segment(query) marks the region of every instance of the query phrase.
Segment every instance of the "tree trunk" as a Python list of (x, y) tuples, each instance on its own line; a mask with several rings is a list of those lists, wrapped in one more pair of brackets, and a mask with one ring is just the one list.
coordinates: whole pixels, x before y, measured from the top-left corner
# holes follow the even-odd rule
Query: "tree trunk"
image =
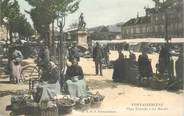
[(55, 32), (54, 27), (54, 21), (53, 19), (52, 26), (52, 37), (51, 35), (52, 39), (52, 52), (54, 57), (56, 57), (56, 52), (55, 39), (55, 35), (54, 30)]
[(9, 30), (10, 43), (11, 45), (13, 42), (13, 38), (11, 26)]

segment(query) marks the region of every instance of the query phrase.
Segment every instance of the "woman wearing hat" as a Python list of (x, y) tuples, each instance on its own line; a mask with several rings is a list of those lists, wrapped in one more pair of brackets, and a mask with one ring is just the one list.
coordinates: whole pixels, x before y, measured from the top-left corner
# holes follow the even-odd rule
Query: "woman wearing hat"
[(78, 62), (76, 58), (72, 59), (72, 64), (71, 66), (67, 68), (65, 82), (65, 89), (66, 93), (72, 96), (73, 97), (77, 97), (86, 96), (87, 94), (87, 86), (85, 81), (84, 78), (82, 67), (78, 65)]

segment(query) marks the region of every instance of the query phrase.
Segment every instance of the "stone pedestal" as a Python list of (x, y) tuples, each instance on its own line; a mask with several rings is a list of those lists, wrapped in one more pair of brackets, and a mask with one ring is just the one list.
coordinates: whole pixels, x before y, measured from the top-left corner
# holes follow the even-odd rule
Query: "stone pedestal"
[(81, 46), (85, 48), (88, 48), (87, 37), (87, 32), (85, 31), (78, 31), (77, 34), (77, 40), (78, 46)]

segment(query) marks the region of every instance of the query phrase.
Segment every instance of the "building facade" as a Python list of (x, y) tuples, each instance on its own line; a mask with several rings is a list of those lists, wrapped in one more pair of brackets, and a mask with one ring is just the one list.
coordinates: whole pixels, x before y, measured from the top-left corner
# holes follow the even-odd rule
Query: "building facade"
[(173, 0), (170, 2), (171, 0), (167, 0), (167, 1), (160, 3), (155, 2), (155, 7), (153, 8), (145, 8), (146, 16), (140, 17), (138, 16), (129, 20), (121, 26), (121, 31), (122, 37), (123, 39), (134, 38), (145, 38), (149, 37), (158, 38), (163, 38), (167, 36), (167, 37), (176, 38), (180, 38), (184, 37), (184, 33), (183, 14), (183, 0)]

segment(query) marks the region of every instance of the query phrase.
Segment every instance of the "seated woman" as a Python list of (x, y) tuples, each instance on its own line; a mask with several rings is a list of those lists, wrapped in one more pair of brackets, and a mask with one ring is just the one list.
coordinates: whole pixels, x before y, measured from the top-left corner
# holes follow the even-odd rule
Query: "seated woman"
[(76, 58), (75, 58), (71, 60), (72, 64), (69, 68), (68, 66), (65, 77), (65, 90), (67, 94), (71, 95), (71, 97), (78, 97), (87, 96), (87, 87), (86, 83), (84, 79), (83, 71), (81, 67), (81, 66), (78, 65), (78, 62)]
[(36, 89), (36, 93), (35, 96), (37, 100), (35, 101), (39, 102), (43, 100), (55, 99), (54, 98), (55, 96), (59, 94), (60, 94), (60, 89), (59, 78), (60, 76), (58, 67), (51, 61), (48, 63), (48, 67), (47, 76), (45, 74), (45, 77), (41, 77), (40, 81)]

